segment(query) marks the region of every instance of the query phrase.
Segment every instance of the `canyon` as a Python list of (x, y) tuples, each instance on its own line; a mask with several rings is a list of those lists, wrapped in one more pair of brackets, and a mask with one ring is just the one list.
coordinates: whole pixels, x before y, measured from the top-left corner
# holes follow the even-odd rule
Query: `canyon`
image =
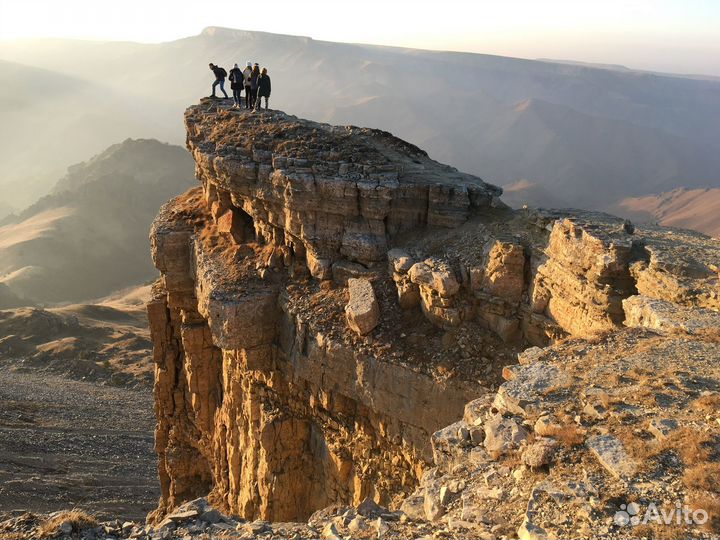
[[(205, 99), (185, 112), (187, 143), (200, 185), (164, 204), (151, 229), (152, 259), (161, 274), (147, 307), (154, 350), (156, 433), (161, 499), (149, 523), (178, 523), (191, 501), (203, 497), (220, 512), (253, 522), (306, 522), (328, 539), (354, 529), (356, 537), (421, 535), (536, 538), (648, 532), (612, 520), (622, 501), (682, 501), (706, 511), (705, 528), (688, 525), (683, 534), (703, 535), (718, 525), (718, 484), (700, 478), (717, 478), (720, 449), (718, 341), (720, 244), (701, 233), (637, 224), (595, 211), (512, 210), (500, 201), (501, 189), (430, 159), (424, 151), (381, 130), (315, 123), (277, 111), (249, 112), (234, 110), (223, 100)], [(251, 535), (272, 534), (273, 523), (254, 528)], [(357, 525), (369, 516), (375, 521), (372, 530)]]

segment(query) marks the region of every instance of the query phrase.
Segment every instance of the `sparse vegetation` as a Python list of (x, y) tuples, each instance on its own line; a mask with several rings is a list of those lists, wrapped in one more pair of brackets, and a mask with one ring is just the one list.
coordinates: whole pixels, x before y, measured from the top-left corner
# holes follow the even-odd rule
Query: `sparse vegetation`
[(586, 437), (586, 433), (584, 429), (574, 424), (566, 424), (562, 425), (550, 426), (548, 429), (548, 435), (557, 439), (562, 444), (567, 447), (571, 447), (578, 446), (584, 443)]
[(702, 411), (708, 413), (717, 414), (720, 410), (720, 393), (710, 393), (704, 395), (697, 399), (692, 402), (691, 407)]
[(683, 478), (683, 482), (688, 488), (693, 489), (703, 490), (720, 494), (720, 463), (702, 463), (687, 469)]
[(703, 494), (695, 496), (692, 500), (691, 505), (694, 509), (702, 509), (708, 513), (708, 521), (704, 524), (704, 528), (709, 531), (716, 533), (720, 532), (720, 495), (716, 494)]
[(85, 529), (92, 528), (97, 526), (97, 520), (92, 516), (80, 510), (74, 509), (74, 510), (62, 512), (42, 522), (37, 529), (37, 536), (40, 538), (50, 538), (58, 535), (62, 532), (68, 532), (62, 530), (64, 526), (71, 526), (73, 532), (78, 532)]

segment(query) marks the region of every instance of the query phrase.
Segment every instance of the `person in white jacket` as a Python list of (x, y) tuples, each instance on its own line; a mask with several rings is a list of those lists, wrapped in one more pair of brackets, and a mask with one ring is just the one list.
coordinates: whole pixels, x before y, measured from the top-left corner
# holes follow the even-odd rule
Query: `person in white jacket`
[(251, 106), (251, 98), (250, 100), (251, 92), (251, 82), (252, 68), (252, 64), (249, 60), (246, 64), (246, 67), (243, 71), (244, 84), (245, 94), (245, 108), (250, 110)]

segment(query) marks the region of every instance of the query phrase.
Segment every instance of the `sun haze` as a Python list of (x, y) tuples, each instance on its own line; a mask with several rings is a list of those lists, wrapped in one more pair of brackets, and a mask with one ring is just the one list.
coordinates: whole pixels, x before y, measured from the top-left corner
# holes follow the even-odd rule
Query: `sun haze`
[(714, 75), (720, 75), (720, 3), (709, 0), (609, 0), (601, 3), (558, 0), (539, 2), (535, 0), (480, 1), (447, 0), (440, 6), (437, 2), (396, 0), (337, 1), (315, 0), (301, 2), (280, 0), (264, 3), (262, 9), (241, 9), (238, 3), (222, 0), (209, 4), (188, 1), (130, 0), (121, 3), (101, 2), (91, 0), (37, 1), (0, 0), (0, 39), (45, 37), (162, 42), (198, 34), (205, 26), (220, 26), (307, 36), (315, 39), (485, 53), (532, 58), (570, 59), (590, 62), (620, 64), (639, 69)]

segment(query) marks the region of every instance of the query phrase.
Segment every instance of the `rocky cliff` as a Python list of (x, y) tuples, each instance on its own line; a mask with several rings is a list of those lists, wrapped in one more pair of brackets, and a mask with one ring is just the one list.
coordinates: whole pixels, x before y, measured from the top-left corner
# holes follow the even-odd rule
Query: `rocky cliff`
[[(302, 520), (330, 505), (359, 505), (365, 498), (402, 512), (404, 522), (443, 522), (477, 533), (544, 531), (526, 502), (549, 492), (536, 487), (553, 462), (559, 475), (568, 475), (567, 455), (579, 467), (594, 458), (613, 479), (625, 475), (603, 453), (621, 444), (627, 418), (607, 412), (620, 403), (639, 419), (655, 413), (631, 402), (643, 370), (674, 353), (680, 372), (701, 361), (707, 379), (697, 385), (673, 380), (685, 403), (717, 389), (716, 336), (720, 245), (702, 235), (679, 230), (638, 227), (608, 215), (584, 212), (512, 211), (497, 200), (501, 190), (432, 160), (423, 151), (382, 131), (313, 123), (278, 112), (249, 113), (228, 109), (218, 101), (205, 100), (186, 111), (187, 142), (201, 186), (164, 205), (151, 230), (154, 263), (162, 273), (148, 310), (155, 351), (156, 440), (162, 495), (156, 519), (187, 501), (206, 494), (217, 507), (247, 519)], [(709, 425), (702, 435), (712, 444), (720, 425)], [(527, 470), (524, 483), (509, 474), (517, 466)], [(633, 351), (632, 361), (621, 357), (620, 350)]]

